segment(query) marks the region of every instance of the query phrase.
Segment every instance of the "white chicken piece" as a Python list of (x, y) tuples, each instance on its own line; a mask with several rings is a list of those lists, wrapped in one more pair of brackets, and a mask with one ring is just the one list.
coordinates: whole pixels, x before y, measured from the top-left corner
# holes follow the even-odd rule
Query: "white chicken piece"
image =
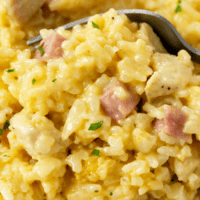
[(189, 54), (184, 50), (181, 50), (178, 54), (178, 56), (171, 55), (162, 53), (155, 53), (152, 58), (151, 64), (154, 71), (153, 75), (151, 76), (147, 82), (145, 89), (146, 95), (149, 101), (154, 98), (171, 94), (178, 90), (183, 89), (189, 82), (192, 77), (192, 74), (193, 66), (191, 62)]
[(148, 45), (152, 46), (154, 48), (155, 52), (166, 53), (167, 53), (167, 52), (162, 43), (160, 39), (154, 32), (150, 25), (149, 25), (146, 23), (141, 23), (140, 25), (140, 29), (137, 34), (139, 34), (139, 37), (143, 37), (142, 38), (147, 44)]
[(15, 18), (19, 21), (23, 23), (27, 22), (39, 9), (47, 0), (4, 0), (6, 7), (7, 5), (8, 10), (8, 14), (14, 18)]
[(16, 137), (17, 143), (24, 148), (33, 159), (38, 159), (42, 157), (52, 156), (56, 156), (58, 154), (60, 155), (65, 152), (65, 149), (70, 145), (69, 140), (66, 140), (64, 143), (61, 139), (61, 132), (57, 129), (54, 126), (54, 125), (51, 120), (50, 120), (43, 116), (38, 113), (33, 114), (27, 113), (23, 110), (21, 112), (13, 116), (10, 120), (10, 124), (11, 134), (14, 134)]

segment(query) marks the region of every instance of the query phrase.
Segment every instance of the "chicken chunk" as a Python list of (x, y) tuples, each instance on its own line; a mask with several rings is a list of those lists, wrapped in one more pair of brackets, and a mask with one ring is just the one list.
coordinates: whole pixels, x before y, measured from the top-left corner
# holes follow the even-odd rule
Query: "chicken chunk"
[(138, 34), (140, 34), (140, 38), (141, 36), (143, 40), (149, 45), (153, 47), (156, 52), (164, 53), (168, 53), (167, 52), (162, 43), (161, 42), (160, 38), (156, 35), (151, 27), (151, 26), (146, 23), (141, 23), (140, 26), (140, 31), (139, 29)]
[(178, 90), (183, 89), (189, 82), (192, 75), (193, 66), (190, 63), (190, 58), (188, 58), (188, 60), (183, 62), (181, 57), (189, 57), (188, 53), (186, 51), (182, 50), (182, 52), (179, 52), (179, 56), (177, 57), (173, 55), (171, 55), (160, 53), (155, 53), (152, 58), (152, 67), (154, 71), (153, 75), (148, 80), (145, 88), (145, 92), (149, 101), (154, 98), (162, 96), (169, 95), (177, 91)]
[(53, 122), (48, 119), (47, 118), (40, 115), (39, 113), (33, 114), (26, 113), (23, 109), (22, 111), (11, 118), (10, 123), (11, 124), (9, 128), (10, 128), (12, 132), (11, 133), (15, 135), (18, 144), (24, 148), (33, 159), (38, 159), (42, 157), (53, 156), (57, 156), (55, 155), (60, 154), (65, 151), (65, 150), (69, 144), (68, 141), (63, 142), (61, 139), (61, 132), (55, 128)]

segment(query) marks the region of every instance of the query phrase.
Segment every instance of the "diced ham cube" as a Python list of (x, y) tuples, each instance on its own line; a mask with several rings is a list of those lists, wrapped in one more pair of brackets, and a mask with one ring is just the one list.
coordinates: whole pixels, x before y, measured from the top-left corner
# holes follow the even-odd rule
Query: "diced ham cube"
[(187, 116), (183, 111), (172, 106), (166, 105), (165, 108), (164, 115), (164, 119), (159, 120), (159, 119), (156, 120), (154, 126), (154, 130), (155, 128), (158, 132), (163, 131), (163, 132), (176, 138), (179, 138), (185, 140), (187, 143), (190, 139), (191, 137), (192, 136), (183, 132), (184, 125), (187, 119)]
[(39, 45), (43, 45), (41, 47), (44, 51), (44, 53), (41, 57), (41, 53), (40, 50), (37, 49), (35, 53), (35, 58), (39, 60), (40, 61), (45, 61), (43, 60), (58, 58), (63, 56), (63, 51), (61, 47), (63, 41), (64, 41), (67, 39), (62, 36), (55, 32), (56, 33), (54, 33), (48, 37), (42, 40)]
[(133, 110), (140, 100), (138, 95), (134, 92), (131, 92), (119, 81), (117, 82), (106, 89), (105, 92), (101, 95), (100, 100), (103, 107), (108, 116), (112, 118), (112, 119), (119, 120), (124, 118)]
[(39, 9), (47, 0), (7, 0), (5, 1), (6, 3), (8, 8), (8, 12), (11, 16), (16, 18), (17, 19), (21, 22), (27, 22)]

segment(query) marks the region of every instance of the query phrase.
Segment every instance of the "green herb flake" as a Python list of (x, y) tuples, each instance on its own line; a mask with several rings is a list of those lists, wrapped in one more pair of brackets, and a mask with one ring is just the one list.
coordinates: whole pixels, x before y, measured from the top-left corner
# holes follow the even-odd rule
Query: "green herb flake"
[(1, 128), (0, 131), (0, 135), (3, 135), (3, 130), (8, 129), (10, 125), (10, 123), (7, 119), (4, 125), (2, 130)]
[(3, 157), (9, 157), (11, 156), (6, 155), (3, 155)]
[(40, 54), (42, 57), (44, 53), (44, 49), (42, 49), (42, 47), (44, 43), (43, 43), (39, 46), (38, 47), (39, 52), (40, 50)]
[(92, 21), (92, 23), (93, 27), (99, 29), (99, 25), (98, 25)]
[(8, 129), (10, 125), (10, 123), (7, 119), (4, 125), (3, 129)]
[(100, 121), (96, 123), (92, 123), (88, 129), (88, 130), (93, 131), (97, 130), (98, 129), (102, 126), (103, 122), (104, 121)]
[(93, 152), (94, 155), (99, 156), (100, 156), (100, 150), (94, 149)]
[(11, 72), (14, 72), (16, 70), (14, 69), (9, 69), (5, 71), (9, 73)]
[(112, 191), (111, 193), (110, 191), (110, 195), (113, 195)]
[(51, 81), (54, 82), (57, 80), (55, 79), (53, 80)]
[(181, 0), (178, 0), (177, 6), (175, 10), (173, 11), (176, 13), (183, 11), (182, 10), (182, 8), (180, 4), (181, 4)]
[(34, 77), (32, 80), (32, 84), (33, 86), (36, 81), (36, 79)]

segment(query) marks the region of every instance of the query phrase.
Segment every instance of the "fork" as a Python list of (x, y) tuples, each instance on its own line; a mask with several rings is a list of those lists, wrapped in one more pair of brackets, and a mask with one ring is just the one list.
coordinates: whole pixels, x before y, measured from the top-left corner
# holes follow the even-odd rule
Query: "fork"
[[(156, 34), (160, 37), (162, 43), (168, 52), (171, 54), (177, 55), (178, 51), (182, 49), (184, 49), (190, 54), (191, 58), (191, 60), (200, 64), (200, 51), (194, 48), (185, 41), (181, 36), (173, 25), (166, 19), (157, 13), (146, 10), (140, 9), (126, 9), (124, 10), (118, 10), (117, 13), (120, 14), (124, 14), (131, 20), (129, 21), (140, 22), (145, 22), (149, 24), (153, 29)], [(87, 22), (90, 17), (87, 17), (82, 19), (66, 24), (62, 26), (66, 30), (74, 27), (74, 26), (83, 24), (87, 23)], [(42, 36), (40, 35), (27, 41), (27, 45), (37, 44), (36, 43), (42, 40)]]

